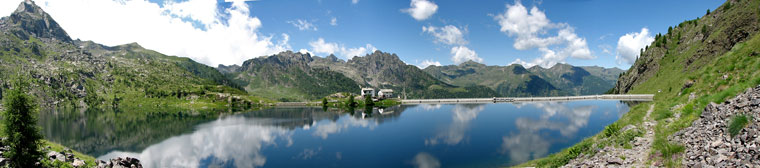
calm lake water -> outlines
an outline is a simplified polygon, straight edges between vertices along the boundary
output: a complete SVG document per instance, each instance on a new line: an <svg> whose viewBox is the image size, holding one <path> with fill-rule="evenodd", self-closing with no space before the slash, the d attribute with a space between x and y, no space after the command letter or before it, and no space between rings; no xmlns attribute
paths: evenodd
<svg viewBox="0 0 760 168"><path fill-rule="evenodd" d="M614 122L629 110L629 102L605 100L583 101L476 104L438 104L404 105L368 112L360 108L353 112L325 111L320 108L276 108L222 116L156 115L138 117L118 114L86 111L41 113L40 122L46 138L102 159L124 156L138 157L146 167L430 167L494 167L514 165L559 151L603 130L605 126Z"/></svg>

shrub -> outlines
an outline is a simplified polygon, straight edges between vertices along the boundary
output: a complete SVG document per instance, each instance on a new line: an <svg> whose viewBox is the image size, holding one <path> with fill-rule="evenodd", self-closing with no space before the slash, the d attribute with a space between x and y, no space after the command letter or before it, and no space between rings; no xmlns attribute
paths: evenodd
<svg viewBox="0 0 760 168"><path fill-rule="evenodd" d="M605 137L610 137L618 134L621 128L616 122L605 127L604 132Z"/></svg>
<svg viewBox="0 0 760 168"><path fill-rule="evenodd" d="M749 122L750 117L749 117L745 115L737 115L732 118L729 124L729 128L728 130L731 136L732 137L733 137L739 134L739 133Z"/></svg>
<svg viewBox="0 0 760 168"><path fill-rule="evenodd" d="M328 106L328 102L327 98L323 98L322 102L322 106L324 107Z"/></svg>
<svg viewBox="0 0 760 168"><path fill-rule="evenodd" d="M11 167L36 167L35 164L43 154L39 149L42 143L42 137L37 126L37 106L31 96L27 95L24 87L29 86L28 82L21 79L16 79L13 89L7 92L4 101L4 105L7 109L2 114L4 120L3 125L5 135L9 137L6 142L10 148L4 155L11 160Z"/></svg>

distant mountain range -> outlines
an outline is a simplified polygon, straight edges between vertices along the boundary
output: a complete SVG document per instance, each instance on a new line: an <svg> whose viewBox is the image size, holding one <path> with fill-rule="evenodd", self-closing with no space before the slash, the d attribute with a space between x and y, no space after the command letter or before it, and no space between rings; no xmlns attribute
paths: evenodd
<svg viewBox="0 0 760 168"><path fill-rule="evenodd" d="M358 93L361 87L387 88L395 90L399 96L406 96L412 98L476 97L490 97L498 95L491 90L484 87L457 87L443 82L434 78L415 66L406 64L395 55L378 51L362 57L355 57L347 62L339 59L333 55L323 58L297 52L286 51L274 55L247 60L240 66L225 66L221 65L217 68L252 94L282 101L313 100L338 92Z"/></svg>
<svg viewBox="0 0 760 168"><path fill-rule="evenodd" d="M433 66L423 69L405 63L395 54L379 51L344 61L333 55L318 57L297 52L287 51L272 55L250 59L239 65L211 67L196 62L188 58L169 56L144 48L135 43L109 47L89 41L72 40L54 19L31 1L24 1L10 16L0 19L0 91L9 88L9 79L18 74L32 78L32 92L45 106L96 107L115 107L148 110L169 108L179 110L201 108L226 108L230 106L248 105L261 103L257 96L280 101L295 101L316 100L329 95L341 92L359 93L361 87L395 90L397 96L412 98L453 98L509 96L534 96L599 94L609 90L622 70L597 67L576 67L563 64L547 69L536 67L526 69L519 65L501 66L488 66L473 62L439 67Z"/></svg>
<svg viewBox="0 0 760 168"><path fill-rule="evenodd" d="M317 99L338 92L358 92L360 87L386 88L394 89L400 95L404 95L408 98L446 98L469 97L518 96L547 96L601 94L613 88L616 78L624 71L616 68L588 67L577 67L565 64L559 64L547 70L538 66L526 69L520 65L500 66L490 66L470 61L459 65L439 66L431 66L422 70L415 66L404 63L397 55L379 51L359 57L354 57L346 62L333 55L318 57L296 52L286 51L271 56L256 58L247 61L241 66L227 66L221 65L217 68L253 94L283 101Z"/></svg>
<svg viewBox="0 0 760 168"><path fill-rule="evenodd" d="M526 69L522 66L518 64L514 64L507 66L489 66L471 61L459 64L460 65L436 66L430 66L424 69L424 71L445 82L458 86L485 86L494 90L502 96L548 96L600 94L605 92L614 87L617 76L624 71L617 68L589 67L578 67L566 64L558 64L548 69L537 66Z"/></svg>

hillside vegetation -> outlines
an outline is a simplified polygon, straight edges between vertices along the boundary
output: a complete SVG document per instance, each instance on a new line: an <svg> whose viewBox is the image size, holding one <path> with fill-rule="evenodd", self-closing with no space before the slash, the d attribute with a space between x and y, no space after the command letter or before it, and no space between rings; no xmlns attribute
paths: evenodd
<svg viewBox="0 0 760 168"><path fill-rule="evenodd" d="M613 91L617 93L655 94L654 101L636 105L615 124L620 126L633 125L641 128L648 107L653 106L652 116L655 122L653 142L646 163L657 166L681 167L681 154L685 150L683 144L673 141L670 136L678 131L690 126L694 120L698 119L702 112L709 103L720 103L748 89L760 85L760 36L757 36L760 24L760 0L729 0L715 10L695 20L688 20L670 28L666 34L657 34L654 42L642 51L641 55L630 69L620 77ZM563 165L579 156L594 156L596 150L608 146L620 147L624 145L613 143L625 136L607 136L599 134L561 152L523 164L544 167L555 167Z"/></svg>
<svg viewBox="0 0 760 168"><path fill-rule="evenodd" d="M135 43L109 47L88 41L72 40L54 20L38 6L31 2L22 2L10 16L0 19L0 87L0 91L10 88L7 83L11 76L21 76L31 79L31 94L38 98L41 105L47 108L76 108L80 109L95 108L104 110L125 111L139 113L150 113L227 111L233 109L245 109L254 107L261 103L260 99L250 96L237 85L228 80L215 69L196 62L191 59L169 56L150 50L145 49Z"/></svg>

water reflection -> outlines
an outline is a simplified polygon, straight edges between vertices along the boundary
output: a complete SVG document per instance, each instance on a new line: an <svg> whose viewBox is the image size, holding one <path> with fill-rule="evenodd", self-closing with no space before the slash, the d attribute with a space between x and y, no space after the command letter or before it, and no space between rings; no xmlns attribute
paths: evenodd
<svg viewBox="0 0 760 168"><path fill-rule="evenodd" d="M569 107L563 104L565 102L531 102L523 104L539 108L543 112L538 119L533 119L525 117L516 118L515 124L518 130L518 134L505 136L502 139L502 152L509 152L510 159L514 162L522 162L527 161L533 158L538 158L547 155L551 144L543 137L538 133L543 130L558 131L561 135L569 138L575 135L580 128L586 126L592 111L596 106L590 105L586 105L574 107ZM549 120L553 117L560 117L566 119L566 121ZM516 106L521 109L524 106Z"/></svg>
<svg viewBox="0 0 760 168"><path fill-rule="evenodd" d="M613 101L572 101L568 102L547 102L483 104L439 104L405 105L382 109L357 109L350 111L316 108L279 108L221 116L203 116L181 115L129 117L106 113L75 112L41 117L46 136L57 142L71 146L102 159L118 156L139 157L146 167L385 167L500 167L513 165L556 152L600 131L628 110L626 104ZM139 142L142 138L150 141Z"/></svg>
<svg viewBox="0 0 760 168"><path fill-rule="evenodd" d="M252 167L263 166L266 162L266 156L260 152L263 147L273 145L278 145L274 142L279 139L286 141L285 145L288 146L294 144L291 138L292 132L285 128L269 125L260 125L264 123L272 122L271 119L247 119L242 116L232 116L199 126L197 130L191 134L184 135L173 137L162 142L151 146L139 153L119 152L112 152L98 158L101 159L111 158L121 156L129 156L141 159L146 167L199 167L202 160L213 157L214 159L224 161L231 161L235 167Z"/></svg>
<svg viewBox="0 0 760 168"><path fill-rule="evenodd" d="M425 140L425 145L436 145L441 141L448 145L455 145L460 143L465 137L466 132L469 128L470 122L477 117L479 113L485 109L485 104L461 104L455 106L452 110L452 122L446 130L438 133L435 137ZM423 106L426 110L431 108ZM440 108L440 105L437 106Z"/></svg>

